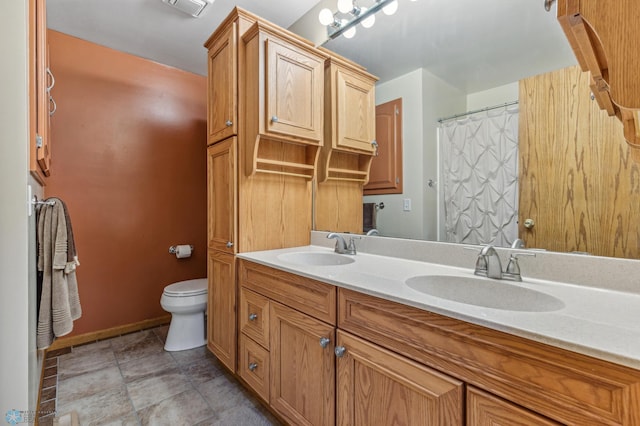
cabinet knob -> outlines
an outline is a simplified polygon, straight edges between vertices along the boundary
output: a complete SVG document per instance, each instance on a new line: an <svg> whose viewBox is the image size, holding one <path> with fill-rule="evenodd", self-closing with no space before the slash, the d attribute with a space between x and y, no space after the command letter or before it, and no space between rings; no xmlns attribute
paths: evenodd
<svg viewBox="0 0 640 426"><path fill-rule="evenodd" d="M225 124L226 124L227 127L229 127L233 125L233 122L231 120L227 120Z"/></svg>
<svg viewBox="0 0 640 426"><path fill-rule="evenodd" d="M250 321L255 321L257 319L258 315L254 313L251 313L248 318L249 318Z"/></svg>
<svg viewBox="0 0 640 426"><path fill-rule="evenodd" d="M252 370L252 372L256 370L258 366L258 364L254 362L250 363L248 367L251 372Z"/></svg>
<svg viewBox="0 0 640 426"><path fill-rule="evenodd" d="M331 341L329 338L323 337L319 339L319 342L321 347L323 348L327 348L327 347Z"/></svg>
<svg viewBox="0 0 640 426"><path fill-rule="evenodd" d="M277 123L278 121L278 117L274 115L275 116L272 116L271 120L273 123Z"/></svg>
<svg viewBox="0 0 640 426"><path fill-rule="evenodd" d="M340 358L344 356L346 352L346 348L342 346L336 346L334 350L335 355Z"/></svg>
<svg viewBox="0 0 640 426"><path fill-rule="evenodd" d="M535 223L533 219L532 219L529 218L524 221L524 227L528 229L532 229L535 225Z"/></svg>
<svg viewBox="0 0 640 426"><path fill-rule="evenodd" d="M231 242L227 242L226 245L227 248L229 248L233 247L233 243Z"/></svg>

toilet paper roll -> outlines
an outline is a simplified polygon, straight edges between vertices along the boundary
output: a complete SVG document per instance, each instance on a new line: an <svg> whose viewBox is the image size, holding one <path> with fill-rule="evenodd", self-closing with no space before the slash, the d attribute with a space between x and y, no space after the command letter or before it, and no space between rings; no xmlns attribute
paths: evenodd
<svg viewBox="0 0 640 426"><path fill-rule="evenodd" d="M176 248L176 253L175 253L177 258L186 258L190 257L192 252L191 247L190 245L177 245Z"/></svg>

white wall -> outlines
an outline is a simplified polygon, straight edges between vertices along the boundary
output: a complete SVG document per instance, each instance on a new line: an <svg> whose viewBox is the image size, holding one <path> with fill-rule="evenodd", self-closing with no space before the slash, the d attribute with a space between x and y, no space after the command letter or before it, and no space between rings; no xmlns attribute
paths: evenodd
<svg viewBox="0 0 640 426"><path fill-rule="evenodd" d="M472 93L467 96L467 110L470 111L512 102L518 100L519 96L519 84L517 81L512 83L479 92Z"/></svg>
<svg viewBox="0 0 640 426"><path fill-rule="evenodd" d="M427 187L427 179L437 180L437 119L466 109L466 94L450 86L424 69L418 69L393 80L378 84L376 88L376 105L398 98L402 98L403 108L403 194L364 196L364 202L384 202L385 209L378 211L377 226L382 235L405 238L436 239L437 219L436 189ZM408 212L403 211L403 201L406 197L411 199L412 210Z"/></svg>
<svg viewBox="0 0 640 426"><path fill-rule="evenodd" d="M0 248L0 418L4 419L5 414L9 409L26 410L35 410L35 390L31 384L38 381L33 377L36 356L34 347L29 343L33 341L33 320L29 318L34 309L30 301L29 262L29 222L27 206L28 158L28 30L27 25L28 7L27 0L0 1L0 50L3 56L0 68L0 153L0 233L2 240Z"/></svg>
<svg viewBox="0 0 640 426"><path fill-rule="evenodd" d="M466 94L450 85L439 78L424 70L423 75L423 129L425 137L424 144L423 168L424 174L423 178L424 200L424 239L436 241L438 236L438 183L439 179L438 166L438 148L437 143L438 119L464 111L466 107ZM433 187L429 187L427 183L431 179L435 182Z"/></svg>
<svg viewBox="0 0 640 426"><path fill-rule="evenodd" d="M422 119L423 111L421 94L422 80L422 70L419 69L396 79L376 85L376 105L384 103L402 97L402 108L403 124L402 128L403 148L403 194L381 195L364 196L364 202L384 202L385 208L377 213L377 227L382 235L413 238L423 238L423 195L422 178L423 138ZM411 199L413 209L409 212L404 212L402 208L403 198Z"/></svg>

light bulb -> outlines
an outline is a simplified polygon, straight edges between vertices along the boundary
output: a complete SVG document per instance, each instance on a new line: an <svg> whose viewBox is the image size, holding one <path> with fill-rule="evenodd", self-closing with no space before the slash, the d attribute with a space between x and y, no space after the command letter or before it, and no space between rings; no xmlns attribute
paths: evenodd
<svg viewBox="0 0 640 426"><path fill-rule="evenodd" d="M327 8L325 8L320 11L319 16L319 20L321 24L326 26L329 25L334 22L334 16L331 10Z"/></svg>
<svg viewBox="0 0 640 426"><path fill-rule="evenodd" d="M375 21L375 14L373 14L361 21L361 25L365 28L370 28L374 25ZM363 14L367 11L367 7L361 7L361 14Z"/></svg>
<svg viewBox="0 0 640 426"><path fill-rule="evenodd" d="M343 36L348 39L350 39L354 37L356 33L356 28L357 27L353 26L343 33ZM343 19L342 22L342 27L346 26L348 23L349 22L345 19Z"/></svg>
<svg viewBox="0 0 640 426"><path fill-rule="evenodd" d="M387 15L391 15L395 14L398 8L398 2L397 0L393 0L392 2L387 5L383 7L383 12Z"/></svg>
<svg viewBox="0 0 640 426"><path fill-rule="evenodd" d="M342 13L348 13L352 11L353 7L353 1L351 0L338 0L337 5L338 10Z"/></svg>

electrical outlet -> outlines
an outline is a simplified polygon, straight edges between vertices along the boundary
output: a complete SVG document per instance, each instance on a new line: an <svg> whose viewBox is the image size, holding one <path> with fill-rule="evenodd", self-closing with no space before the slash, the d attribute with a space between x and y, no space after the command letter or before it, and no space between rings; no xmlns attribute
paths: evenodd
<svg viewBox="0 0 640 426"><path fill-rule="evenodd" d="M411 199L410 199L406 198L408 199L403 199L403 211L411 211Z"/></svg>

